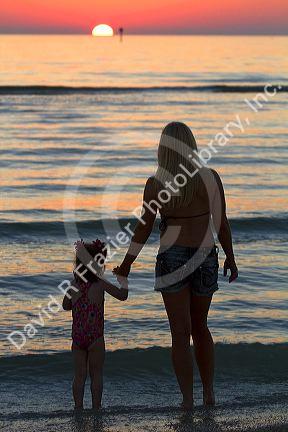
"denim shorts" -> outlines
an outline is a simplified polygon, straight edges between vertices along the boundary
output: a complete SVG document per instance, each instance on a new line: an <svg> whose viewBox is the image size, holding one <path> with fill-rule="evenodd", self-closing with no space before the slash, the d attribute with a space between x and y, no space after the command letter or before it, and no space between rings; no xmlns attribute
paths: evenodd
<svg viewBox="0 0 288 432"><path fill-rule="evenodd" d="M156 260L155 275L155 291L159 291L163 293L174 293L179 291L189 283L192 294L200 296L211 296L214 292L218 290L218 270L219 266L218 259L218 249L216 245L211 248L201 248L201 249L176 245L166 248L160 247Z"/></svg>

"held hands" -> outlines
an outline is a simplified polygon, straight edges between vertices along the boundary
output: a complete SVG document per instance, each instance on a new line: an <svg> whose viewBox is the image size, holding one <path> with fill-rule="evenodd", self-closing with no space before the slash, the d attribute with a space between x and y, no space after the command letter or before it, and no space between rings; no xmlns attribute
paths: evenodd
<svg viewBox="0 0 288 432"><path fill-rule="evenodd" d="M129 274L131 269L131 265L129 265L121 264L121 265L114 268L112 272L113 272L113 274L117 276L117 275L126 277L127 278Z"/></svg>
<svg viewBox="0 0 288 432"><path fill-rule="evenodd" d="M227 276L227 272L229 269L231 273L229 279L229 284L238 278L238 269L235 261L234 258L230 259L226 258L224 263L223 270L224 270L223 272L224 276Z"/></svg>
<svg viewBox="0 0 288 432"><path fill-rule="evenodd" d="M128 289L128 281L127 277L129 274L131 266L123 268L125 267L122 264L120 267L118 266L113 269L113 273L116 277L118 282L122 288L127 289Z"/></svg>

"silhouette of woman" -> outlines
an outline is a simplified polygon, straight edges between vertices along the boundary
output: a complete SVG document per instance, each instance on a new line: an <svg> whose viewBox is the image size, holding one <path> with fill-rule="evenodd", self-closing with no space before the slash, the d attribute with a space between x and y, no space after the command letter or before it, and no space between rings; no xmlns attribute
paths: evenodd
<svg viewBox="0 0 288 432"><path fill-rule="evenodd" d="M217 172L201 164L195 139L189 127L182 123L174 122L167 125L162 132L158 150L158 168L155 176L148 178L144 191L142 215L135 229L129 249L121 265L114 269L114 273L128 276L132 265L151 233L157 212L161 215L160 230L160 247L157 257L155 271L156 280L155 290L161 292L169 321L172 339L172 362L183 398L182 407L189 410L193 405L193 373L190 343L192 336L195 354L203 386L203 404L208 405L215 405L213 385L214 373L214 343L207 325L207 318L213 294L218 288L218 249L214 241L213 226L226 256L224 264L224 276L230 269L229 283L238 278L238 272L234 257L230 227L226 214L225 196L221 180Z"/></svg>

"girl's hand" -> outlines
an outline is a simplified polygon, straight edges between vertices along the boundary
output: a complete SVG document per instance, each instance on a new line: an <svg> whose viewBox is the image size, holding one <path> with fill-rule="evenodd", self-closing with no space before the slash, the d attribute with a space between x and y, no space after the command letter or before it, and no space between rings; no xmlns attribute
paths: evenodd
<svg viewBox="0 0 288 432"><path fill-rule="evenodd" d="M128 281L127 277L116 274L116 277L118 282L122 288L127 289L128 289Z"/></svg>
<svg viewBox="0 0 288 432"><path fill-rule="evenodd" d="M236 263L234 259L230 259L226 258L223 266L224 272L223 271L224 276L227 276L227 271L230 270L231 274L229 278L229 283L230 283L238 278L238 269Z"/></svg>
<svg viewBox="0 0 288 432"><path fill-rule="evenodd" d="M121 264L121 265L114 268L112 272L113 272L113 274L122 276L127 277L128 277L129 274L131 269L131 265L127 265Z"/></svg>

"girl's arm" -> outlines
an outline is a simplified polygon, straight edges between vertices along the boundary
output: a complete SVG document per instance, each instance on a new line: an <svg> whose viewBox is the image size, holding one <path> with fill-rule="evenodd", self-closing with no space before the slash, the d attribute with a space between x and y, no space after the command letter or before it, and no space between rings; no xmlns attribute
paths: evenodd
<svg viewBox="0 0 288 432"><path fill-rule="evenodd" d="M81 292L76 286L72 285L73 288L69 288L66 293L63 299L62 306L65 311L68 311L72 310L72 306L82 294Z"/></svg>
<svg viewBox="0 0 288 432"><path fill-rule="evenodd" d="M221 245L226 256L226 259L224 263L224 276L228 275L227 274L227 270L230 269L231 273L229 279L229 283L236 279L238 276L238 271L237 266L235 260L232 241L232 237L230 225L226 213L226 205L225 194L222 182L219 175L216 171L212 170L217 184L216 192L213 205L212 214L213 222L216 229L219 241Z"/></svg>
<svg viewBox="0 0 288 432"><path fill-rule="evenodd" d="M135 228L133 237L132 237L129 248L127 252L121 265L115 268L114 272L120 275L127 277L130 271L131 266L138 256L149 237L152 231L158 208L155 202L155 197L154 178L150 177L147 181L144 189L141 221L138 222ZM146 206L143 204L146 203ZM150 211L149 206L151 209Z"/></svg>
<svg viewBox="0 0 288 432"><path fill-rule="evenodd" d="M70 311L72 308L72 292L71 288L69 289L68 289L63 299L62 306L65 311Z"/></svg>
<svg viewBox="0 0 288 432"><path fill-rule="evenodd" d="M127 300L128 296L128 281L126 277L118 276L117 274L117 278L120 285L120 288L103 279L101 281L101 288L109 294L115 298L121 301L123 301Z"/></svg>

